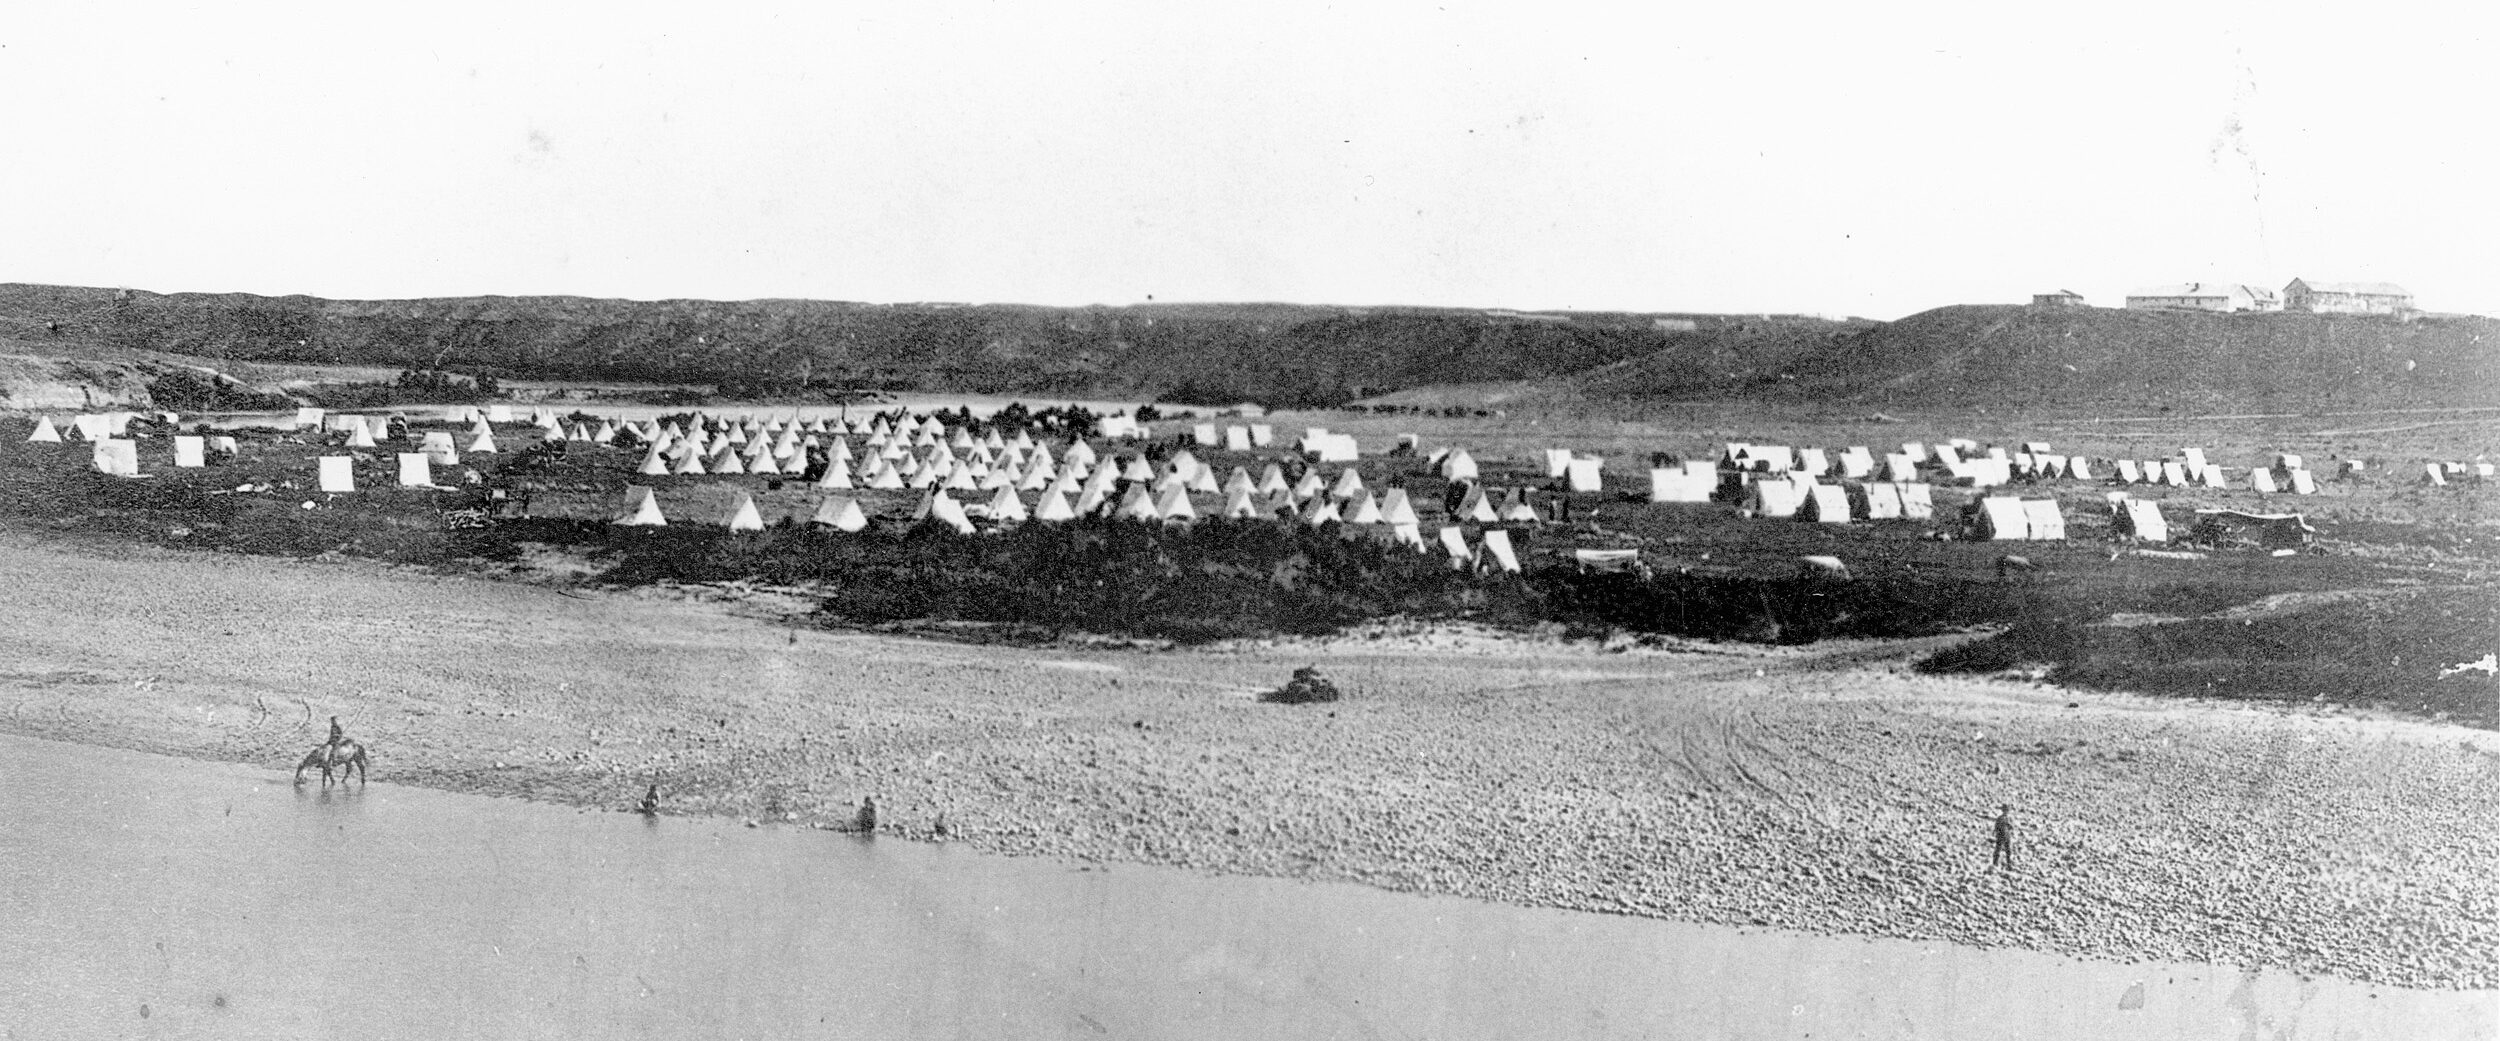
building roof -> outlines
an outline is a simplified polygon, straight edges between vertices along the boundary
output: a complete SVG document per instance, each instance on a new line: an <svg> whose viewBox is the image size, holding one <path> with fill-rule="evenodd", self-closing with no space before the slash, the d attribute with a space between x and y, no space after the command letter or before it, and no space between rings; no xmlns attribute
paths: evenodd
<svg viewBox="0 0 2500 1041"><path fill-rule="evenodd" d="M2292 284L2302 286L2314 293L2329 293L2371 296L2388 296L2411 297L2410 292L2402 287L2392 283L2376 282L2325 282L2309 281L2296 278ZM2285 292L2291 291L2288 284Z"/></svg>
<svg viewBox="0 0 2500 1041"><path fill-rule="evenodd" d="M2129 297L2171 297L2224 298L2230 296L2233 290L2251 292L2247 287L2220 283L2187 283L2156 286L2136 290L2128 294Z"/></svg>

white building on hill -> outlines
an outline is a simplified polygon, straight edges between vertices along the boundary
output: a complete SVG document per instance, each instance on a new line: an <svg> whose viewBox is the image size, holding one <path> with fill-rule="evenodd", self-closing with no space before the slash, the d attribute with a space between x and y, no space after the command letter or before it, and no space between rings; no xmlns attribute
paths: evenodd
<svg viewBox="0 0 2500 1041"><path fill-rule="evenodd" d="M2127 309L2179 309L2224 312L2282 310L2281 300L2274 291L2240 284L2212 283L2187 283L2151 287L2135 291L2124 298Z"/></svg>
<svg viewBox="0 0 2500 1041"><path fill-rule="evenodd" d="M2286 306L2291 310L2318 313L2394 314L2413 310L2411 293L2400 286L2389 283L2354 282L2311 282L2296 278L2283 289Z"/></svg>

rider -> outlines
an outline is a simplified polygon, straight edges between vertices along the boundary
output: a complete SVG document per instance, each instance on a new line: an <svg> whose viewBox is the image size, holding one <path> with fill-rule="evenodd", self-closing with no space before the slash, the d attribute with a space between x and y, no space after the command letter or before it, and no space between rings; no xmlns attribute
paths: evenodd
<svg viewBox="0 0 2500 1041"><path fill-rule="evenodd" d="M325 747L334 749L347 739L337 716L333 715L330 719L329 734Z"/></svg>

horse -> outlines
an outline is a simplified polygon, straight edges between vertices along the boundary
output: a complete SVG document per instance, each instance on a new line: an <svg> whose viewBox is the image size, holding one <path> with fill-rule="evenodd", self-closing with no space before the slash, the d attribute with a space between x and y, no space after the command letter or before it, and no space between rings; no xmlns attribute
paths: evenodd
<svg viewBox="0 0 2500 1041"><path fill-rule="evenodd" d="M367 779L367 756L365 748L358 742L351 740L342 740L334 744L325 743L312 749L299 764L295 772L295 783L302 784L304 770L316 766L320 767L323 785L327 787L331 783L333 771L337 771L339 783L343 785L351 774L361 781Z"/></svg>

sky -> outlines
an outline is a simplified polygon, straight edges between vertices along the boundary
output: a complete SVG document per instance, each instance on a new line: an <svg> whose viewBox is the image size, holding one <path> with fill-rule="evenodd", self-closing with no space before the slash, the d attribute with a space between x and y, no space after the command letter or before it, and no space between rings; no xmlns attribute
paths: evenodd
<svg viewBox="0 0 2500 1041"><path fill-rule="evenodd" d="M755 5L391 5L11 5L1 16L0 280L371 299L484 294L1123 304L1153 299L1898 316L1950 303L2017 302L2060 288L2114 307L2131 288L2178 282L2396 281L2428 309L2500 314L2499 17L2475 5L2099 4L2024 15L2005 5L1069 4L918 2Z"/></svg>

